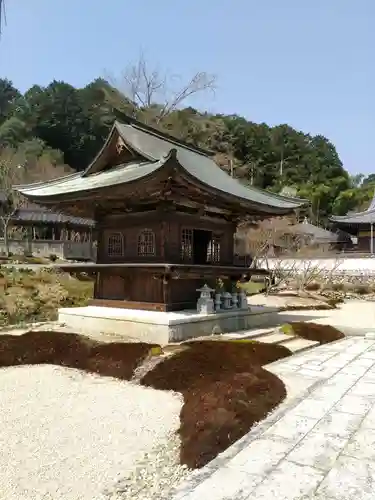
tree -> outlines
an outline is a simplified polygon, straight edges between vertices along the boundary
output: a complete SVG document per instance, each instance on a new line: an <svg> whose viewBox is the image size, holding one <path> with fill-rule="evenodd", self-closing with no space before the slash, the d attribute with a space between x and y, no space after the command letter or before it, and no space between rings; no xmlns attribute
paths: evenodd
<svg viewBox="0 0 375 500"><path fill-rule="evenodd" d="M12 108L17 99L21 96L20 92L15 88L10 80L6 79L0 79L0 124L2 123L10 116ZM0 11L1 13L1 6Z"/></svg>
<svg viewBox="0 0 375 500"><path fill-rule="evenodd" d="M363 179L362 184L366 186L371 184L375 185L375 174L369 174L366 178L363 174L362 177Z"/></svg>
<svg viewBox="0 0 375 500"><path fill-rule="evenodd" d="M26 200L13 187L18 184L37 182L42 180L46 181L66 175L72 171L67 165L53 164L49 155L51 151L45 148L37 154L31 154L31 150L25 146L19 149L5 148L0 151L0 218L6 251L9 256L9 232L12 220L17 211L21 208L27 205ZM52 157L57 152L52 151Z"/></svg>
<svg viewBox="0 0 375 500"><path fill-rule="evenodd" d="M91 115L92 111L92 103L84 102L87 95L64 82L54 81L45 88L37 86L32 87L25 95L24 103L16 114L29 124L32 136L40 138L53 149L63 151L66 162L77 170L83 170L99 150L108 131L108 127L99 120L95 121Z"/></svg>
<svg viewBox="0 0 375 500"><path fill-rule="evenodd" d="M214 91L216 88L216 77L205 72L196 72L188 81L183 82L180 77L169 75L156 67L152 68L146 59L143 53L141 53L138 60L133 64L128 65L122 75L120 85L115 84L124 95L127 101L133 102L135 114L138 109L143 111L142 117L151 118L155 123L159 123L174 111L180 108L187 99L195 94L207 91Z"/></svg>
<svg viewBox="0 0 375 500"><path fill-rule="evenodd" d="M8 146L9 147L15 147L22 141L26 140L29 134L29 131L26 123L14 116L13 116L3 122L0 126L0 143L2 147Z"/></svg>
<svg viewBox="0 0 375 500"><path fill-rule="evenodd" d="M359 185L361 176L351 177L345 169L334 146L326 137L302 132L286 124L271 127L264 123L255 123L237 115L210 114L187 106L188 97L198 92L215 89L215 79L204 73L199 73L185 84L179 81L176 89L176 79L170 77L157 68L153 70L142 55L136 64L129 65L119 87L123 92L102 78L97 79L83 88L76 88L65 82L54 81L45 87L34 85L23 95L7 80L0 80L0 108L3 113L0 119L0 147L25 148L30 150L29 157L44 151L55 165L65 162L76 170L84 169L101 148L114 120L126 114L155 125L169 134L199 147L212 150L219 166L239 179L243 184L279 193L286 187L292 188L297 195L311 200L314 218L325 223L332 212L341 215L345 209L355 210L367 204L375 182L371 174Z"/></svg>
<svg viewBox="0 0 375 500"><path fill-rule="evenodd" d="M23 155L12 149L5 149L1 151L0 160L0 194L1 198L0 213L0 218L2 225L2 229L5 247L7 256L9 253L9 242L8 238L9 234L9 227L12 219L16 211L25 203L24 200L18 192L13 189L13 186L22 182L24 175Z"/></svg>
<svg viewBox="0 0 375 500"><path fill-rule="evenodd" d="M351 186L354 188L358 188L369 178L365 179L365 178L364 174L358 173L360 174L352 175L350 177Z"/></svg>

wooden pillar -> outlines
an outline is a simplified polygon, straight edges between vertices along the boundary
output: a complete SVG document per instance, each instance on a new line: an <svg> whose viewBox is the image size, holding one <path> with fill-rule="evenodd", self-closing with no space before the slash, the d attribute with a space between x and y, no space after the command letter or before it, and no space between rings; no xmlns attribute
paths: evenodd
<svg viewBox="0 0 375 500"><path fill-rule="evenodd" d="M374 243L373 236L374 238L373 229L373 223L371 223L370 226L370 252L372 256L374 252Z"/></svg>

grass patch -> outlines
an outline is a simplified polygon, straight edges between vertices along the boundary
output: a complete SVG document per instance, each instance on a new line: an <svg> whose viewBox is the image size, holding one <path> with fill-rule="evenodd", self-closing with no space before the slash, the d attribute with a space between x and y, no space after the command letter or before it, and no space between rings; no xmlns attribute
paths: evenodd
<svg viewBox="0 0 375 500"><path fill-rule="evenodd" d="M239 284L241 285L238 286L245 291L246 295L254 295L260 293L266 289L266 285L265 282L259 282L247 281L249 282Z"/></svg>
<svg viewBox="0 0 375 500"><path fill-rule="evenodd" d="M43 321L51 321L57 319L57 310L61 307L84 306L93 295L93 281L82 281L72 277L68 274L61 273L51 269L34 271L11 268L2 268L0 275L0 326Z"/></svg>
<svg viewBox="0 0 375 500"><path fill-rule="evenodd" d="M180 462L191 468L201 468L232 444L248 432L255 423L261 420L285 398L286 390L282 381L271 373L263 369L262 365L269 363L290 355L290 351L284 346L271 344L216 341L196 341L183 344L187 348L165 359L143 377L140 384L160 390L171 390L183 393L184 403L180 416L181 423L179 432L181 440Z"/></svg>
<svg viewBox="0 0 375 500"><path fill-rule="evenodd" d="M297 322L294 322L280 326L280 329L283 333L291 335L293 334L308 340L317 341L321 344L326 344L338 340L345 338L345 335L340 331L334 327L329 325L324 325L313 323Z"/></svg>
<svg viewBox="0 0 375 500"><path fill-rule="evenodd" d="M6 262L9 264L15 263L20 264L38 264L38 265L50 263L50 260L47 258L33 256L21 255L13 255L10 257L5 257Z"/></svg>
<svg viewBox="0 0 375 500"><path fill-rule="evenodd" d="M102 343L81 335L58 332L44 332L32 331L19 336L5 335L0 336L0 367L20 365L50 364L79 369L89 372L117 378L123 380L130 380L136 368L147 358L162 353L161 346L143 343Z"/></svg>

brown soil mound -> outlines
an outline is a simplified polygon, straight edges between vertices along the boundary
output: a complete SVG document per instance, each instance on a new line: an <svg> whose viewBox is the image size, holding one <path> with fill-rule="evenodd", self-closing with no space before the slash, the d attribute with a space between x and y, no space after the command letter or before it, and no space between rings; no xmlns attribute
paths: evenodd
<svg viewBox="0 0 375 500"><path fill-rule="evenodd" d="M179 352L168 358L145 375L140 383L148 385L160 390L172 390L178 392L183 392L191 388L201 381L217 380L227 373L234 373L247 372L254 367L258 367L286 357L291 354L290 350L281 345L252 342L212 341L194 341L182 344L190 347Z"/></svg>
<svg viewBox="0 0 375 500"><path fill-rule="evenodd" d="M74 368L97 373L104 376L110 376L125 380L131 379L135 370L150 354L152 349L159 346L143 343L101 343L81 335L58 332L44 332L32 331L20 336L4 335L0 336L0 367L17 365L52 364Z"/></svg>
<svg viewBox="0 0 375 500"><path fill-rule="evenodd" d="M261 420L285 398L286 392L283 382L274 375L261 368L262 365L290 355L290 351L283 346L248 342L199 341L189 343L189 348L177 353L160 363L143 377L140 383L157 389L172 390L182 392L185 401L180 416L181 423L180 430L181 443L180 462L192 468L202 467L249 431L253 424Z"/></svg>
<svg viewBox="0 0 375 500"><path fill-rule="evenodd" d="M324 344L328 343L345 338L345 335L340 331L334 327L329 325L324 325L313 323L297 322L293 322L289 324L292 330L296 335L308 340L318 341L320 344Z"/></svg>

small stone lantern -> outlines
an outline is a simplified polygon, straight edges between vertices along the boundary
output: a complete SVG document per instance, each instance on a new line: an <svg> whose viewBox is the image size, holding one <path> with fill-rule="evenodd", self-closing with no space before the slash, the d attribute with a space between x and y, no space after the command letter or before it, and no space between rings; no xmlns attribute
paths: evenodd
<svg viewBox="0 0 375 500"><path fill-rule="evenodd" d="M245 294L244 290L241 290L238 296L238 305L240 309L248 309L249 307L248 305L246 293Z"/></svg>
<svg viewBox="0 0 375 500"><path fill-rule="evenodd" d="M232 294L232 307L233 309L237 309L238 307L238 295L237 291L233 291Z"/></svg>
<svg viewBox="0 0 375 500"><path fill-rule="evenodd" d="M228 292L225 292L223 295L223 309L231 309L232 305L232 294Z"/></svg>
<svg viewBox="0 0 375 500"><path fill-rule="evenodd" d="M222 302L222 294L220 292L216 292L215 295L215 312L220 311Z"/></svg>
<svg viewBox="0 0 375 500"><path fill-rule="evenodd" d="M215 290L211 288L206 284L204 286L199 289L196 291L200 292L200 296L197 302L197 312L200 314L209 314L214 313L214 301L211 296L211 293L215 291Z"/></svg>

